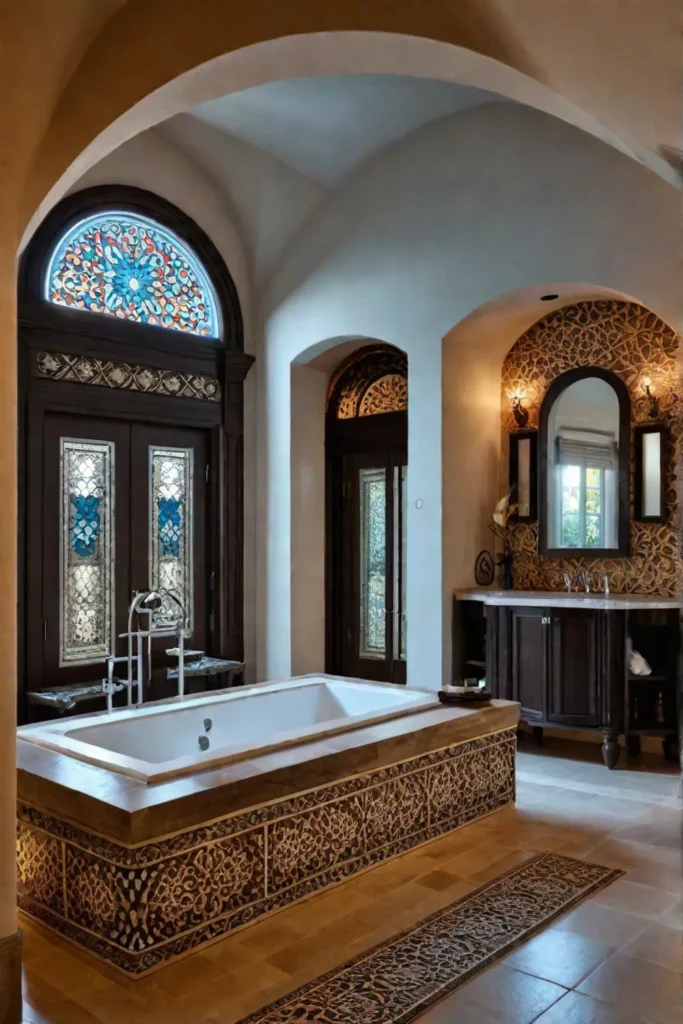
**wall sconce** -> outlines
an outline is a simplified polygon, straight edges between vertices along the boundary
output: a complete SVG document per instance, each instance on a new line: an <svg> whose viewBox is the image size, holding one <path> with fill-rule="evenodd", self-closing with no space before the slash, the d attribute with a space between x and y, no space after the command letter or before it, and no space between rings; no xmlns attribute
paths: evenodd
<svg viewBox="0 0 683 1024"><path fill-rule="evenodd" d="M522 405L525 395L522 391L518 391L511 395L512 410L516 423L517 427L521 429L527 427L529 419L529 410Z"/></svg>
<svg viewBox="0 0 683 1024"><path fill-rule="evenodd" d="M650 419L655 420L659 419L659 399L654 393L654 385L652 379L646 375L641 378L641 384L649 402L649 415Z"/></svg>

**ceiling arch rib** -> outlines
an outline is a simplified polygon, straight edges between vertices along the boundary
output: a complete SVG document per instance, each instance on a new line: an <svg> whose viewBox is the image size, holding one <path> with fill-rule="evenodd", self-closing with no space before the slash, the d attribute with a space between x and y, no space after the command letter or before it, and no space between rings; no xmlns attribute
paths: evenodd
<svg viewBox="0 0 683 1024"><path fill-rule="evenodd" d="M637 138L617 116L609 117L609 103L593 111L544 83L552 80L552 48L542 61L551 65L542 75L506 37L505 22L483 25L474 5L467 5L479 32L465 31L465 20L453 20L451 3L424 8L402 3L391 5L363 0L347 0L340 12L327 12L321 4L312 9L304 0L278 8L278 23L274 28L272 6L265 0L256 0L236 16L234 8L197 0L192 22L188 25L186 4L170 0L125 6L90 47L64 91L26 179L23 216L40 218L85 170L135 134L167 118L216 97L270 81L333 74L382 73L435 78L485 89L544 111L585 130L651 168L670 183L679 180L674 168L650 146ZM173 38L176 19L184 47L155 47L155 61L150 61L148 41L156 32L143 30L145 20L163 19L167 38ZM120 72L122 61L130 71L122 80ZM561 54L568 39L555 40ZM566 30L575 36L578 27L571 23ZM201 34L191 27L202 24Z"/></svg>

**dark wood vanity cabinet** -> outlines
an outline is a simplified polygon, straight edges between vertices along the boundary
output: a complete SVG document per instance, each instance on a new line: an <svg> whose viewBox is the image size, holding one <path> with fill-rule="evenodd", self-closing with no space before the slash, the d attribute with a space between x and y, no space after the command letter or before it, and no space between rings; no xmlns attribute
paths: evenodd
<svg viewBox="0 0 683 1024"><path fill-rule="evenodd" d="M619 759L619 737L624 735L629 755L638 755L642 737L660 737L666 758L675 759L678 722L682 606L674 599L629 595L602 601L597 597L537 605L531 592L456 591L453 644L455 680L484 676L494 697L520 702L522 722L530 726L539 740L544 728L602 732L602 758L611 769ZM651 670L642 676L629 673L629 650L640 653Z"/></svg>
<svg viewBox="0 0 683 1024"><path fill-rule="evenodd" d="M549 661L548 686L546 696L546 717L548 721L560 725L594 728L601 724L600 700L601 690L601 648L600 627L609 628L609 623L604 621L604 617L610 613L598 613L580 609L569 608L551 612L548 625Z"/></svg>
<svg viewBox="0 0 683 1024"><path fill-rule="evenodd" d="M554 608L488 605L486 609L487 629L486 676L494 696L520 701L522 721L536 728L550 727L601 730L604 736L603 755L608 767L615 765L619 755L617 737L624 732L625 642L623 613L577 608Z"/></svg>
<svg viewBox="0 0 683 1024"><path fill-rule="evenodd" d="M519 701L522 706L521 714L523 719L534 722L542 720L545 703L545 682L548 663L547 618L545 610L534 608L515 608L509 610L506 624L499 620L499 629L503 628L508 635L508 642L501 644L501 660L494 695L501 696L503 679L505 687L511 695L510 699ZM509 664L505 665L504 661L506 653Z"/></svg>

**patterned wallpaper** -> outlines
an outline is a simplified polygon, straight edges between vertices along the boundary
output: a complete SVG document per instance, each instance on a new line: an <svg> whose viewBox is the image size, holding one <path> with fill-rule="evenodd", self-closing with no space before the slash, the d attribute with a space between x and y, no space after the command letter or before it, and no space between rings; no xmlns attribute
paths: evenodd
<svg viewBox="0 0 683 1024"><path fill-rule="evenodd" d="M582 567L596 573L609 573L612 592L656 593L677 596L683 584L683 565L679 535L681 500L678 467L683 447L683 402L681 398L678 357L679 336L652 312L634 303L603 300L579 303L556 310L530 328L514 345L504 361L502 375L502 428L505 436L516 428L510 398L517 391L525 395L524 406L530 410L529 427L537 428L541 401L552 380L565 371L580 366L598 365L614 372L627 384L631 400L631 426L650 420L642 379L650 377L660 404L660 417L669 427L665 456L665 477L667 520L664 524L634 522L633 518L633 457L631 468L631 492L630 557L605 559L545 558L539 557L537 523L516 523L511 526L511 546L514 553L513 578L516 589L564 589L564 573Z"/></svg>

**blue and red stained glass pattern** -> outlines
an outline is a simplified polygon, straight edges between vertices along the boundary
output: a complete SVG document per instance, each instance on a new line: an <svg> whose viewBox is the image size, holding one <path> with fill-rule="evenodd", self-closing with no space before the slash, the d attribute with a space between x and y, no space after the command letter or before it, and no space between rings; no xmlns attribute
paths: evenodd
<svg viewBox="0 0 683 1024"><path fill-rule="evenodd" d="M115 316L122 319L215 338L220 335L220 319L215 291L203 267L187 246L172 232L153 221L136 214L120 211L107 211L91 215L70 228L55 247L45 276L45 296L50 302L70 308Z"/></svg>

